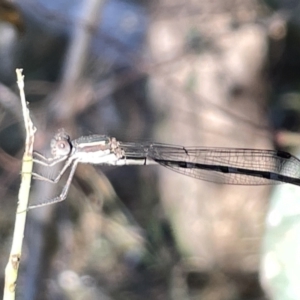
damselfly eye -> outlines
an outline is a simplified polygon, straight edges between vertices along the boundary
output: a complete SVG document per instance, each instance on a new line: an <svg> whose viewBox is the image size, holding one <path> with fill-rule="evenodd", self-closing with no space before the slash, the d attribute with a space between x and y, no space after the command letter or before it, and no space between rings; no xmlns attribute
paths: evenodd
<svg viewBox="0 0 300 300"><path fill-rule="evenodd" d="M59 157L64 156L70 154L72 147L70 140L70 136L66 133L64 129L60 129L56 135L54 137L51 142L51 152L53 157Z"/></svg>
<svg viewBox="0 0 300 300"><path fill-rule="evenodd" d="M51 144L52 151L51 152L53 156L54 157L58 157L68 155L71 151L71 145L69 141L67 140L53 140Z"/></svg>

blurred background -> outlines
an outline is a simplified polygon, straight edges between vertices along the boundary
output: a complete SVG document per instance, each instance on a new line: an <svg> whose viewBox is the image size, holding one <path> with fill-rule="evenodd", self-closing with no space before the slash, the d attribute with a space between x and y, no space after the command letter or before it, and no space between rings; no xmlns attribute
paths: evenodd
<svg viewBox="0 0 300 300"><path fill-rule="evenodd" d="M20 180L20 161L24 146L24 131L15 73L16 68L24 68L26 97L36 129L35 149L49 156L50 141L59 128L65 128L73 139L90 134L107 134L123 141L154 141L188 146L237 147L287 150L295 154L299 153L300 75L300 4L294 0L217 0L213 1L173 0L94 0L50 1L40 0L6 1L0 0L0 248L0 265L3 272L9 255ZM107 167L79 165L66 202L29 211L17 292L19 299L114 299L226 300L299 299L300 240L299 235L300 189L289 185L273 186L226 186L195 180L156 166ZM60 193L65 180L56 186L34 180L31 195L31 205L43 202Z"/></svg>

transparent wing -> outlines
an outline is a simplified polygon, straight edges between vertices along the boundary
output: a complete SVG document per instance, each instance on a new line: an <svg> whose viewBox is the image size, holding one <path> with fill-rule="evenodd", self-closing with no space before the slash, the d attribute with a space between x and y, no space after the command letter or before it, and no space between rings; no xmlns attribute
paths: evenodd
<svg viewBox="0 0 300 300"><path fill-rule="evenodd" d="M160 144L151 144L147 150L147 155L156 162L172 170L187 176L218 183L242 185L258 185L273 184L283 182L300 185L300 162L295 156L283 151L251 149L219 148L205 148L185 147Z"/></svg>

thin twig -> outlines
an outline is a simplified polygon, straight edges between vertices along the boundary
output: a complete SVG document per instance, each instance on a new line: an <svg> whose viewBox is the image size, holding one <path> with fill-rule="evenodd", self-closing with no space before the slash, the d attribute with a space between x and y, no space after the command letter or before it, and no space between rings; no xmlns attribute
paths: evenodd
<svg viewBox="0 0 300 300"><path fill-rule="evenodd" d="M35 128L30 118L29 111L26 104L24 89L24 77L22 74L22 69L16 69L17 77L17 83L19 88L26 134L25 148L22 165L21 182L18 198L19 202L18 202L12 246L10 256L5 271L5 283L3 300L11 300L15 299L16 281L17 283L18 272L21 256L24 233L26 220L27 210L31 180L31 176L33 165L32 157L34 138Z"/></svg>

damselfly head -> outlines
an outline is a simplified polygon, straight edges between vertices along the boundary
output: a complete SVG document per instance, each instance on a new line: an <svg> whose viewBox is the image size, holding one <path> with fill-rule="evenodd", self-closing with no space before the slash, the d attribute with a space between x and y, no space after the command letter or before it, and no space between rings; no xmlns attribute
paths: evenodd
<svg viewBox="0 0 300 300"><path fill-rule="evenodd" d="M54 137L51 142L51 152L54 158L55 157L59 157L67 155L71 152L72 147L70 139L70 136L66 133L64 129L60 129L56 135Z"/></svg>

